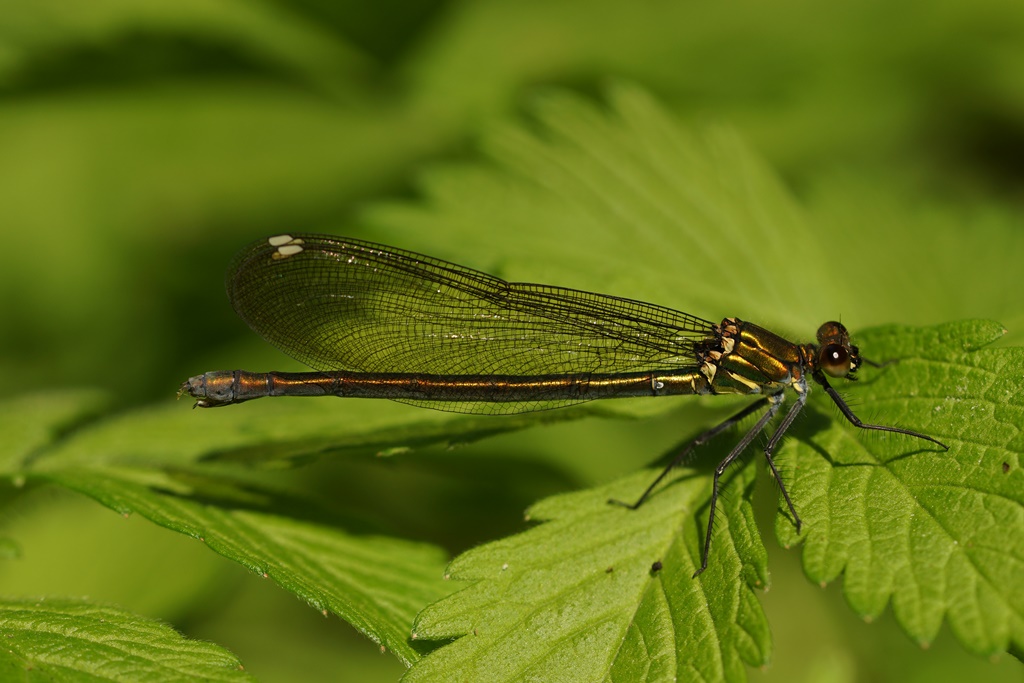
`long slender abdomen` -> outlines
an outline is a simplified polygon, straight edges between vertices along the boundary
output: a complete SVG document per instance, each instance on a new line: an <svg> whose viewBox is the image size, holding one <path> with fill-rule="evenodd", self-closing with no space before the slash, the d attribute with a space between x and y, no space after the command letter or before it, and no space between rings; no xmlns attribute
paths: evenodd
<svg viewBox="0 0 1024 683"><path fill-rule="evenodd" d="M607 398L707 393L707 382L699 372L660 375L648 372L642 373L533 376L470 375L444 376L412 373L284 372L258 373L238 370L209 372L191 378L182 385L180 393L189 393L200 407L214 407L233 404L267 396L326 396L448 402L472 402L585 401Z"/></svg>

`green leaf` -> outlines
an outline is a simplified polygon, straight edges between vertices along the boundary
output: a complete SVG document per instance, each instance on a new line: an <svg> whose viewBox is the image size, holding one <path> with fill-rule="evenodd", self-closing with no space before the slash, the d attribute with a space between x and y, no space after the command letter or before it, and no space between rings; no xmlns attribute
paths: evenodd
<svg viewBox="0 0 1024 683"><path fill-rule="evenodd" d="M106 681L253 681L235 656L217 645L185 638L168 626L115 608L76 600L47 598L36 600L0 599L0 625L4 646L0 650L0 679L43 682Z"/></svg>
<svg viewBox="0 0 1024 683"><path fill-rule="evenodd" d="M708 503L707 478L690 472L677 476L667 489L634 511L608 504L608 498L633 499L656 474L648 470L601 488L547 499L530 510L530 517L544 523L525 533L475 549L457 558L449 568L450 579L474 583L422 612L415 626L417 638L459 639L419 661L403 681L463 680L482 681L604 681L745 680L745 665L765 665L771 648L767 622L752 589L767 586L767 557L756 530L748 498L755 480L753 467L737 469L723 490L709 568L697 579L690 578L699 565L707 519L694 514ZM659 571L651 568L656 560L664 566Z"/></svg>
<svg viewBox="0 0 1024 683"><path fill-rule="evenodd" d="M784 546L804 542L803 565L809 578L825 584L842 574L844 593L853 610L869 619L878 616L890 600L899 625L923 646L935 639L944 618L957 638L971 651L988 656L1011 649L1024 651L1024 594L1020 589L1021 568L1024 564L1024 475L1020 427L1024 421L1024 348L978 349L1005 333L996 323L969 321L922 329L894 326L876 329L856 336L861 348L880 359L901 358L900 362L880 370L865 369L862 381L844 391L863 419L917 429L948 443L948 453L914 439L855 429L841 420L814 416L814 428L794 430L798 438L789 441L781 459L790 463L787 486L806 527L799 538L785 510L777 517L776 532Z"/></svg>
<svg viewBox="0 0 1024 683"><path fill-rule="evenodd" d="M447 554L434 546L377 535L345 531L341 526L302 519L310 513L294 503L281 502L269 491L243 486L240 477L216 476L185 468L117 465L100 462L87 468L57 456L42 462L33 475L83 493L124 515L137 513L156 523L204 542L210 548L302 598L319 611L335 613L408 664L419 656L408 643L409 625L419 608L443 595L450 589L440 580Z"/></svg>

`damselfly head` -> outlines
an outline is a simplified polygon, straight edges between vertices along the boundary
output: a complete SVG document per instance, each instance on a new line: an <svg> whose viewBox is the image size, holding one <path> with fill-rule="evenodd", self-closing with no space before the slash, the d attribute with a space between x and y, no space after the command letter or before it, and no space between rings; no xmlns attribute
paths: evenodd
<svg viewBox="0 0 1024 683"><path fill-rule="evenodd" d="M841 323L835 321L831 321L822 325L817 332L818 348L817 367L827 375L838 378L843 377L850 379L855 379L854 374L861 363L858 348L850 343L849 333Z"/></svg>

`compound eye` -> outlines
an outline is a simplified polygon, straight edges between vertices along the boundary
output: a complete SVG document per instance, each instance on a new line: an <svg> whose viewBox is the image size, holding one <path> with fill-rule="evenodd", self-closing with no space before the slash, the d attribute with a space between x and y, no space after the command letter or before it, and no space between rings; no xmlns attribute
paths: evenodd
<svg viewBox="0 0 1024 683"><path fill-rule="evenodd" d="M838 344L830 344L822 349L819 359L820 365L823 371L830 376L838 378L847 376L852 368L851 355L849 350L845 346Z"/></svg>

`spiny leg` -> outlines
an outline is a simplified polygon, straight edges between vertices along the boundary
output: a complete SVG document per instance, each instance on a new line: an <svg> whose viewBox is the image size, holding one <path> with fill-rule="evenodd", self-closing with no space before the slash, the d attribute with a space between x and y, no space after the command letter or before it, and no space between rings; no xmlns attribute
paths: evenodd
<svg viewBox="0 0 1024 683"><path fill-rule="evenodd" d="M942 442L925 434L910 430L895 427L865 423L858 418L837 392L828 382L823 374L816 372L813 376L828 394L849 422L858 428L903 434L932 442L947 450L948 446Z"/></svg>
<svg viewBox="0 0 1024 683"><path fill-rule="evenodd" d="M798 534L802 524L780 475L773 460L773 453L776 446L792 424L799 413L804 407L808 395L806 390L798 393L797 401L788 412L764 448L764 454L768 464L792 515Z"/></svg>
<svg viewBox="0 0 1024 683"><path fill-rule="evenodd" d="M784 399L784 393L780 392L765 398L769 403L769 408L751 430L747 432L737 445L733 449L718 465L715 470L713 481L712 493L710 501L708 526L702 556L702 562L700 567L693 575L694 579L707 568L708 558L719 489L719 481L721 476L727 468L749 445L752 441L765 427L775 415L781 406Z"/></svg>
<svg viewBox="0 0 1024 683"><path fill-rule="evenodd" d="M681 450L639 497L635 503L631 504L615 499L609 499L609 503L635 510L644 502L663 479L675 468L685 461L687 457L692 451L739 422L750 414L759 410L769 401L769 397L758 400L716 426L709 429L691 441L685 448Z"/></svg>

